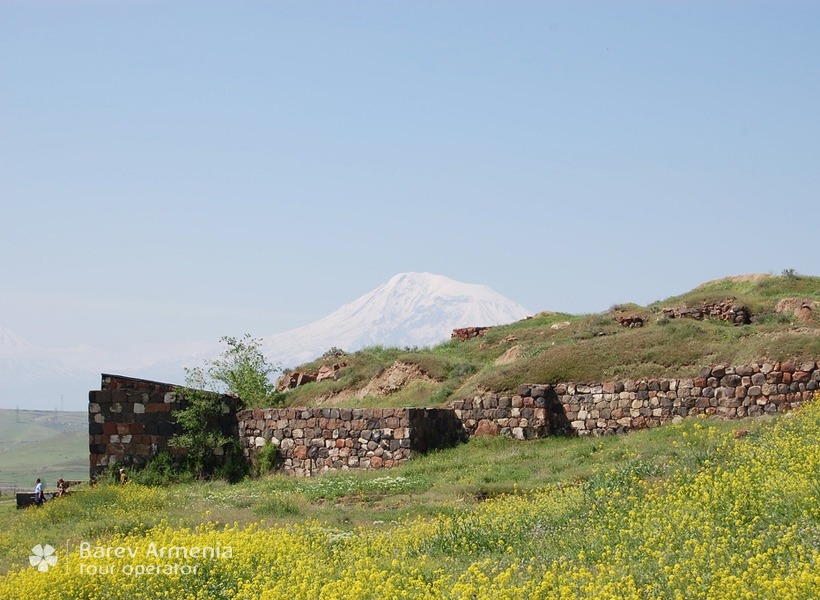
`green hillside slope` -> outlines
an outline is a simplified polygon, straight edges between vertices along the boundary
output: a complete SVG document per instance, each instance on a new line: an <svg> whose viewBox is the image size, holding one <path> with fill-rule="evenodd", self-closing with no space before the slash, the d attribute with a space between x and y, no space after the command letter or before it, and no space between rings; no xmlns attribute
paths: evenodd
<svg viewBox="0 0 820 600"><path fill-rule="evenodd" d="M19 487L32 488L37 477L41 478L49 489L53 490L59 477L69 480L88 479L88 434L87 415L82 412L34 411L0 409L0 489Z"/></svg>
<svg viewBox="0 0 820 600"><path fill-rule="evenodd" d="M790 274L742 276L709 282L686 293L645 307L632 304L614 306L604 313L585 315L542 313L519 322L490 329L484 335L464 342L453 340L430 349L374 347L341 356L329 354L297 369L314 373L323 365L344 363L334 379L297 387L286 394L288 405L332 404L346 406L436 406L484 390L511 392L521 383L598 382L620 378L677 377L694 376L702 366L718 364L736 365L757 361L816 359L820 356L820 278ZM667 318L664 308L701 306L705 302L719 302L727 300L750 311L751 323L744 326L709 318L701 320ZM396 363L415 365L428 377L411 379L390 394L371 394L364 386ZM615 320L619 317L641 317L644 326L628 329Z"/></svg>

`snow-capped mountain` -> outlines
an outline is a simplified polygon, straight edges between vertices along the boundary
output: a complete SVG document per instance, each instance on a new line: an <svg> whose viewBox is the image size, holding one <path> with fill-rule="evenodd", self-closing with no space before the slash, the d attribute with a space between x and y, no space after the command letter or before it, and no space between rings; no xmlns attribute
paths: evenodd
<svg viewBox="0 0 820 600"><path fill-rule="evenodd" d="M386 283L314 323L285 332L264 337L263 347L267 357L287 367L314 359L333 346L351 352L371 345L398 346L427 346L446 341L454 328L474 326L489 326L510 323L521 319L530 314L526 309L484 285L463 283L443 276L426 273L403 273L393 277Z"/></svg>
<svg viewBox="0 0 820 600"><path fill-rule="evenodd" d="M397 346L427 346L446 341L455 327L489 326L514 322L530 314L526 309L483 285L461 283L443 276L426 273L405 273L394 276L386 283L315 322L286 332L264 336L262 348L268 360L286 367L293 367L316 358L333 346L351 352L372 345ZM202 366L205 360L216 357L224 349L219 346L173 339L160 348L119 349L115 352L86 347L64 348L42 348L34 346L17 334L0 327L0 407L50 409L64 406L65 410L85 410L89 390L98 389L102 371L178 384L185 383L185 367Z"/></svg>

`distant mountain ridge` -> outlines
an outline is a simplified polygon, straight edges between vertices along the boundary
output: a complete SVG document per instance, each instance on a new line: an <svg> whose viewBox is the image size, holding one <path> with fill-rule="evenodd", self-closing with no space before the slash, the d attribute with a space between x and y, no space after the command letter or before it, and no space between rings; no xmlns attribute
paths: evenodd
<svg viewBox="0 0 820 600"><path fill-rule="evenodd" d="M472 326L490 326L514 322L532 314L523 307L484 285L463 283L443 276L426 273L403 273L394 276L389 281L313 323L284 332L262 336L262 348L269 360L290 367L312 360L334 346L350 352L372 345L397 346L429 346L448 340L453 328ZM186 347L180 340L169 341L168 347L157 348L154 361L126 357L86 347L60 349L35 347L14 332L0 326L0 407L79 410L85 410L88 390L98 388L100 372L113 372L171 383L185 383L185 367L201 366L204 359L216 357L222 349L216 344L210 347L198 347L195 353L181 351L175 355L172 346Z"/></svg>

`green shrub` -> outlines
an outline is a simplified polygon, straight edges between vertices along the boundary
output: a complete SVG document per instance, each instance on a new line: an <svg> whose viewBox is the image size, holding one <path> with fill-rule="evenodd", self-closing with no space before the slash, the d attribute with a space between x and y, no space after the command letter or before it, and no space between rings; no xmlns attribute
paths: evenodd
<svg viewBox="0 0 820 600"><path fill-rule="evenodd" d="M166 450L153 456L145 466L141 469L134 470L129 478L133 481L140 484L154 486L160 486L183 481L187 481L191 479L190 474L180 468L180 465L175 465L172 456Z"/></svg>
<svg viewBox="0 0 820 600"><path fill-rule="evenodd" d="M256 468L257 475L264 475L269 473L274 470L278 456L278 447L269 441L260 450L257 455Z"/></svg>
<svg viewBox="0 0 820 600"><path fill-rule="evenodd" d="M244 455L242 447L237 439L232 439L223 445L223 462L215 469L214 473L217 477L225 480L230 483L236 483L248 476L250 470L248 462Z"/></svg>

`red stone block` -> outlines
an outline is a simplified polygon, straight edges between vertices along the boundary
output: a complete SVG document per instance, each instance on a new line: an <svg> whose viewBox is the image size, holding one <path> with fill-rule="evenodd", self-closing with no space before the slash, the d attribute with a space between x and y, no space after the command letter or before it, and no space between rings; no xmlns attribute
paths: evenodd
<svg viewBox="0 0 820 600"><path fill-rule="evenodd" d="M498 425L492 421L484 419L479 422L477 427L473 435L476 436L494 436L498 435Z"/></svg>
<svg viewBox="0 0 820 600"><path fill-rule="evenodd" d="M149 403L145 405L146 413L170 412L170 404L164 403Z"/></svg>
<svg viewBox="0 0 820 600"><path fill-rule="evenodd" d="M108 421L103 424L103 434L107 435L117 434L117 423L112 421Z"/></svg>
<svg viewBox="0 0 820 600"><path fill-rule="evenodd" d="M800 371L795 371L792 376L792 381L798 383L804 383L809 381L811 376L810 372Z"/></svg>

